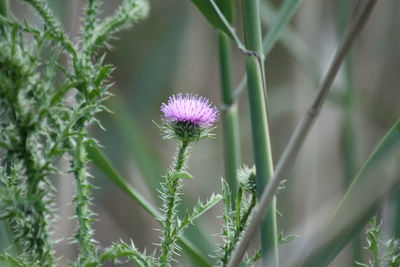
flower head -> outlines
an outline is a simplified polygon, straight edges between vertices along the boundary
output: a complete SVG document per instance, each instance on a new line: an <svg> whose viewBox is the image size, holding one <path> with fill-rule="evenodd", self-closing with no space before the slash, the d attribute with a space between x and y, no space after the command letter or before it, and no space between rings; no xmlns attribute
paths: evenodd
<svg viewBox="0 0 400 267"><path fill-rule="evenodd" d="M212 105L210 100L201 96L189 94L185 94L184 98L182 94L178 94L170 97L168 103L168 104L163 103L161 107L164 117L167 122L184 122L190 124L196 125L202 127L209 127L218 120L218 112L216 107Z"/></svg>
<svg viewBox="0 0 400 267"><path fill-rule="evenodd" d="M184 96L181 94L174 95L170 97L167 104L163 103L161 107L165 124L165 137L170 138L175 137L179 139L186 139L189 141L197 140L210 135L210 132L213 125L218 119L218 111L209 99L197 95L187 94Z"/></svg>

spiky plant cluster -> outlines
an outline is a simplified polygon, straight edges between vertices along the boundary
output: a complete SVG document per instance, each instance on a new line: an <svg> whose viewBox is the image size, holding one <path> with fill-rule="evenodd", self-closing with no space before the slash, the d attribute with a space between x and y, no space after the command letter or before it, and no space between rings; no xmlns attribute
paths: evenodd
<svg viewBox="0 0 400 267"><path fill-rule="evenodd" d="M75 215L78 224L75 239L79 245L79 254L72 266L98 266L108 260L118 263L127 260L135 262L139 266L170 266L178 249L177 241L182 235L185 228L221 200L223 196L213 195L204 203L199 201L192 211L180 219L177 214L183 179L192 178L185 170L191 144L211 135L212 125L218 118L218 112L208 99L194 95L179 95L171 97L169 102L161 107L164 114L162 126L164 137L173 138L179 142L179 149L173 165L165 177L161 194L164 216L161 221L164 230L160 246L150 255L139 252L133 244L129 245L121 241L102 251L94 239L91 225L94 220L90 207L92 198L90 192L92 186L89 180L87 146L96 141L88 136L87 127L95 123L101 126L94 116L99 112L106 109L102 104L109 96L108 90L111 85L107 81L113 69L112 65L103 65L104 56L96 57L98 49L110 46L107 42L112 34L146 15L148 8L146 0L124 0L114 14L102 21L98 18L100 0L88 0L81 39L77 42L72 42L63 30L59 21L48 7L45 0L21 0L32 6L44 21L43 29L20 22L12 17L0 17L0 24L4 37L0 41L0 119L2 126L0 130L1 161L4 167L0 174L0 218L5 220L10 227L16 256L6 253L0 256L0 262L7 262L14 266L55 266L51 229L54 218L53 196L56 192L47 177L60 171L53 165L56 158L69 154L71 158L70 165L76 181L76 192L74 197ZM61 55L66 56L71 64L64 68L60 59ZM43 57L44 49L53 51L51 58ZM29 42L22 37L27 34L33 37Z"/></svg>
<svg viewBox="0 0 400 267"><path fill-rule="evenodd" d="M161 250L160 263L165 266L172 261L173 255L178 247L177 245L177 241L181 233L178 233L178 229L180 221L178 219L177 208L181 200L180 195L181 195L182 183L180 183L180 179L184 177L182 173L185 171L186 166L186 162L188 159L188 155L187 151L189 144L186 140L180 146L176 157L175 158L175 166L171 168L171 169L165 177L165 182L161 183L160 197L162 201L162 207L161 209L165 216L163 220L163 236L161 244Z"/></svg>
<svg viewBox="0 0 400 267"><path fill-rule="evenodd" d="M368 235L367 242L368 246L364 248L370 252L371 256L367 264L358 262L356 262L357 265L365 267L376 267L380 266L395 267L400 266L400 240L392 238L386 241L382 240L382 229L381 224L377 224L375 216L370 222L370 228L366 230L367 237Z"/></svg>
<svg viewBox="0 0 400 267"><path fill-rule="evenodd" d="M109 95L108 90L111 84L106 82L113 70L112 66L103 64L104 55L96 60L96 53L100 48L108 46L107 41L113 33L146 16L149 7L145 0L125 0L112 16L101 21L97 18L100 4L99 0L88 0L87 14L82 33L82 39L75 43L71 42L63 30L59 21L48 7L45 0L21 0L31 5L44 21L44 29L37 28L26 23L22 24L12 17L0 17L0 24L3 30L0 40L0 132L1 160L4 167L1 173L0 204L1 219L6 219L12 230L12 237L16 246L16 251L20 251L29 266L54 266L55 262L53 255L50 226L53 219L52 196L54 192L48 179L49 175L59 172L53 165L54 159L67 153L71 155L71 172L75 175L77 186L75 199L78 228L75 236L80 246L80 253L76 262L77 266L95 266L101 263L97 245L93 242L93 232L91 225L93 218L90 208L90 193L91 185L88 179L90 175L87 170L86 146L94 140L89 137L86 130L89 125L98 122L95 117L96 113L106 109L102 104ZM66 68L61 67L60 55L66 55L72 64ZM44 57L41 52L46 49L53 51L53 56L49 58ZM75 101L66 101L67 95L75 97ZM31 41L24 40L24 34L29 34ZM61 82L59 78L60 70L63 74Z"/></svg>
<svg viewBox="0 0 400 267"><path fill-rule="evenodd" d="M223 244L220 246L216 256L219 266L225 266L227 265L231 255L239 241L248 222L251 213L257 202L255 179L255 168L249 168L244 166L238 170L238 178L240 186L237 193L236 202L233 208L231 202L232 194L226 182L222 179L222 187L224 206L224 210L222 218L225 222L225 225L220 234L223 240ZM247 255L243 261L242 264L246 266L251 266L261 255L258 250L250 259Z"/></svg>
<svg viewBox="0 0 400 267"><path fill-rule="evenodd" d="M160 197L162 201L162 210L164 217L161 222L163 227L163 233L162 240L160 244L160 255L157 261L160 266L169 266L180 249L177 243L178 239L182 236L185 229L197 219L221 200L222 196L218 194L212 194L208 200L203 203L199 200L195 207L193 208L191 213L186 212L184 218L179 218L178 213L178 207L181 201L182 189L181 179L192 179L192 177L189 173L185 172L186 164L188 158L187 147L189 145L184 142L180 145L174 165L165 177L165 181L161 183Z"/></svg>
<svg viewBox="0 0 400 267"><path fill-rule="evenodd" d="M4 168L1 177L4 184L1 188L1 196L9 201L2 201L1 210L12 229L15 242L23 253L27 253L29 260L32 264L42 264L50 267L53 263L52 243L49 239L49 226L52 220L50 215L51 207L51 186L48 180L48 176L56 171L52 165L53 157L66 150L63 144L56 141L62 138L64 120L68 120L70 116L67 107L58 101L53 101L54 91L52 77L54 73L54 67L60 53L56 50L53 57L45 61L40 60L40 51L51 43L48 39L49 31L39 32L26 25L20 25L14 21L10 21L10 26L5 28L5 32L0 41L0 140L2 151L2 164ZM21 29L31 32L34 40L28 45L21 35ZM40 64L46 64L50 67L40 72Z"/></svg>
<svg viewBox="0 0 400 267"><path fill-rule="evenodd" d="M218 112L212 105L208 99L187 94L183 97L182 93L177 95L170 97L168 104L163 103L161 107L163 123L160 128L165 139L175 139L179 145L178 151L175 157L174 162L161 185L160 195L162 202L162 206L161 210L165 216L161 221L163 228L163 234L160 246L161 253L158 259L160 266L169 266L173 260L179 249L177 242L182 235L185 228L222 199L221 195L212 195L208 201L204 204L199 201L191 214L187 213L183 219L178 217L178 207L181 200L180 196L182 193L182 179L190 179L193 177L185 171L189 155L188 151L191 144L205 137L209 137L211 132L213 123L218 119Z"/></svg>

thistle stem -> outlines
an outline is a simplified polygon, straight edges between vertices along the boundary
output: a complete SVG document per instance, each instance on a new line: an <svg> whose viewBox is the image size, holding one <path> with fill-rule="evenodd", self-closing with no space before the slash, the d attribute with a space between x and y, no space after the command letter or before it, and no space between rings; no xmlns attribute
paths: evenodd
<svg viewBox="0 0 400 267"><path fill-rule="evenodd" d="M167 195L165 200L167 209L165 218L163 221L164 230L164 234L161 246L162 250L160 258L160 262L161 266L168 266L170 261L174 246L178 239L177 237L176 228L175 218L177 213L177 196L179 193L180 187L180 178L173 179L171 182L169 179L169 175L167 175L166 180L166 187L168 191ZM178 153L175 159L175 165L173 169L173 174L179 173L184 169L186 162L186 151L189 144L188 140L185 137L179 147Z"/></svg>
<svg viewBox="0 0 400 267"><path fill-rule="evenodd" d="M249 55L246 58L246 67L251 120L253 139L254 156L257 176L256 180L257 186L257 193L260 198L263 190L273 173L273 165L271 149L270 137L266 103L265 78L262 61L256 57ZM259 0L242 0L242 7L246 45L246 49L262 54L262 37L259 12ZM265 260L268 253L273 253L274 257L274 266L279 267L279 261L277 237L276 212L275 209L276 204L274 200L268 213L264 219L261 228L261 240L263 261Z"/></svg>
<svg viewBox="0 0 400 267"><path fill-rule="evenodd" d="M93 254L93 239L91 226L92 218L92 213L89 208L90 200L90 194L89 190L91 186L88 180L88 175L86 169L87 155L84 142L84 133L82 129L79 137L77 139L73 164L74 174L76 181L77 191L74 200L76 204L76 215L78 222L78 228L76 236L80 246L80 251L78 261L78 266L85 263Z"/></svg>
<svg viewBox="0 0 400 267"><path fill-rule="evenodd" d="M239 130L238 113L237 106L233 104L231 73L231 50L229 37L224 32L218 32L220 66L220 72L222 91L222 99L223 109L222 113L223 121L223 129L225 160L225 173L229 183L229 185L233 193L231 203L235 203L235 196L238 189L237 172L240 162L240 151Z"/></svg>
<svg viewBox="0 0 400 267"><path fill-rule="evenodd" d="M225 252L223 259L224 266L226 266L230 257L233 252L246 225L249 217L251 213L257 202L257 196L253 194L251 197L251 201L249 206L243 216L238 216L242 218L238 218L240 219L236 221L236 230L233 239L227 245L227 249L225 249L224 248ZM239 188L239 192L241 192L241 188ZM240 201L242 200L237 200ZM240 210L239 213L240 215Z"/></svg>

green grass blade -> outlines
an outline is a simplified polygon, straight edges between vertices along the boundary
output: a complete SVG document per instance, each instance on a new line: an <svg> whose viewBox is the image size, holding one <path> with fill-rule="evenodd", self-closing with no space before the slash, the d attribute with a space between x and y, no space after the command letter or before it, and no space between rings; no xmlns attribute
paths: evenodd
<svg viewBox="0 0 400 267"><path fill-rule="evenodd" d="M230 38L234 38L232 31L232 29L228 26L226 22L230 22L232 18L231 14L230 17L225 17L225 23L218 12L213 6L211 1L209 0L191 0L191 1L198 9L211 25L213 25L215 28L220 30L226 33ZM225 12L229 5L225 5L219 6L221 12Z"/></svg>
<svg viewBox="0 0 400 267"><path fill-rule="evenodd" d="M368 222L377 212L382 201L390 196L400 185L400 174L398 174L392 179L387 178L375 167L381 162L394 154L395 161L399 162L400 140L400 118L394 125L376 147L367 160L354 179L351 185L323 232L315 242L312 242L312 248L310 252L303 262L301 266L326 266L352 239Z"/></svg>
<svg viewBox="0 0 400 267"><path fill-rule="evenodd" d="M161 216L160 212L155 208L138 192L123 179L107 158L99 148L95 144L87 147L88 156L92 161L97 168L101 171L115 184L132 198L150 214L156 219L159 220ZM208 259L204 256L191 244L185 239L181 238L179 243L183 247L185 251L189 256L191 260L200 266L212 266Z"/></svg>
<svg viewBox="0 0 400 267"><path fill-rule="evenodd" d="M217 5L218 5L222 13L230 24L232 24L233 20L233 14L234 10L233 5L233 0L219 0L218 2L217 0Z"/></svg>
<svg viewBox="0 0 400 267"><path fill-rule="evenodd" d="M222 31L227 34L230 38L234 38L232 32L232 30L227 26L228 18L225 18L226 22L225 23L221 17L215 9L210 1L211 0L190 0L197 8L201 13L206 18L209 23L217 29Z"/></svg>
<svg viewBox="0 0 400 267"><path fill-rule="evenodd" d="M179 242L180 247L184 250L194 266L203 267L211 267L213 266L208 259L205 258L200 252L195 249L194 250L194 245L188 240L184 238L181 238Z"/></svg>
<svg viewBox="0 0 400 267"><path fill-rule="evenodd" d="M155 208L153 208L151 204L138 192L123 179L103 153L98 147L94 145L87 146L88 157L101 172L115 184L126 193L142 206L149 214L156 218L160 218L161 216L160 212Z"/></svg>
<svg viewBox="0 0 400 267"><path fill-rule="evenodd" d="M191 0L201 12L206 19L217 29L223 32L232 39L239 49L243 52L249 52L245 47L236 33L234 28L230 24L230 23L223 13L223 11L219 5L217 5L222 3L218 3L214 0ZM230 5L226 6L222 6L222 8L226 8Z"/></svg>

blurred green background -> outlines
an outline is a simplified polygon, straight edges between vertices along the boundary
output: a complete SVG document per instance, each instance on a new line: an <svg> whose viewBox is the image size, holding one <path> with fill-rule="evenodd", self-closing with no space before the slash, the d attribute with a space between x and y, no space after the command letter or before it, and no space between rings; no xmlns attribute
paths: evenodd
<svg viewBox="0 0 400 267"><path fill-rule="evenodd" d="M150 1L151 13L147 19L128 30L122 31L112 43L113 49L107 53L106 61L118 67L113 74L114 85L111 90L114 95L107 103L113 114L102 113L99 117L107 131L92 126L91 134L100 141L106 154L123 177L156 206L158 202L157 195L158 182L167 169L176 149L174 141L163 141L157 128L152 121L160 122L160 106L172 93L187 92L209 97L217 106L221 107L217 34L188 0L169 0L165 1ZM302 235L294 229L305 222L314 210L331 209L336 197L344 192L347 175L353 176L372 149L400 114L399 72L400 68L400 2L396 0L379 1L369 21L353 47L349 58L334 84L334 89L290 173L286 187L278 196L278 209L284 216L278 218L279 232ZM297 122L311 100L316 88L332 57L346 22L354 6L353 1L324 0L303 0L288 28L283 31L281 40L276 44L266 60L266 69L272 137L273 156L277 161ZM104 247L119 239L127 241L133 239L139 248L151 250L160 241L157 222L130 198L92 166L93 182L97 187L93 192L97 220L94 224L96 238ZM195 145L188 168L195 180L185 181L185 204L193 206L199 198L203 200L213 192L220 192L220 180L224 175L222 124L218 123L215 139L204 140ZM54 180L58 187L57 204L60 212L55 229L55 237L61 239L57 246L57 253L64 256L60 261L65 263L76 255L76 245L69 240L74 230L72 195L74 191L73 178L66 174ZM192 228L188 230L188 235L207 255L213 252L222 220L218 218L223 208L219 205L198 222L203 234ZM52 0L48 3L63 20L66 30L72 38L79 36L85 0ZM239 100L241 154L243 163L253 165L253 159L247 94L243 91ZM263 28L266 34L274 19L273 15L282 2L262 0ZM244 57L237 49L233 49L233 84L237 85L244 73ZM19 18L25 17L29 22L41 22L27 6L11 0L11 11ZM350 266L351 251L345 249L331 266ZM107 1L102 4L103 16L109 14L121 1ZM386 172L400 172L397 161L386 165ZM237 9L235 26L242 37L242 27ZM346 119L350 120L350 137L346 124ZM68 170L67 163L62 163L62 170ZM344 140L350 140L350 145L344 145ZM312 229L314 224L309 223L307 228ZM188 263L181 261L182 267Z"/></svg>

